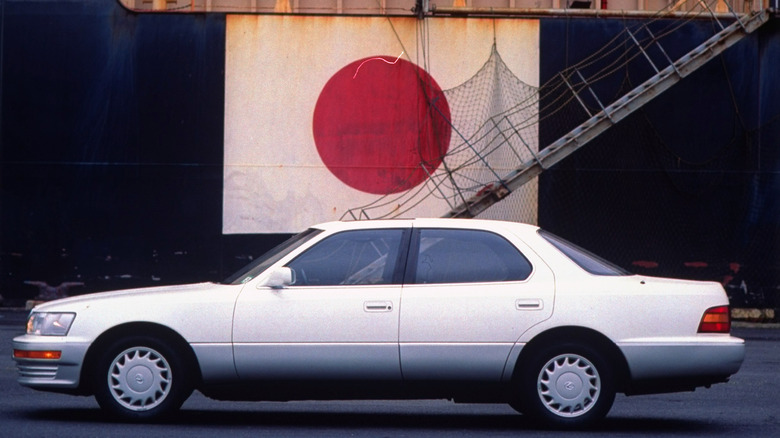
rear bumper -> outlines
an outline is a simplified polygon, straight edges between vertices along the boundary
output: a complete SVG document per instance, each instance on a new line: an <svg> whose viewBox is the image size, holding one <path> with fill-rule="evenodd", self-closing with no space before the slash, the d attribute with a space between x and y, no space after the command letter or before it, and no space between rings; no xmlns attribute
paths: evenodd
<svg viewBox="0 0 780 438"><path fill-rule="evenodd" d="M668 392L672 390L685 390L727 381L729 377L738 371L745 358L745 340L729 336L713 337L704 339L698 338L689 342L654 340L643 342L630 342L619 345L627 361L630 373L631 386L635 388L647 387L640 392ZM649 391L655 388L659 391Z"/></svg>

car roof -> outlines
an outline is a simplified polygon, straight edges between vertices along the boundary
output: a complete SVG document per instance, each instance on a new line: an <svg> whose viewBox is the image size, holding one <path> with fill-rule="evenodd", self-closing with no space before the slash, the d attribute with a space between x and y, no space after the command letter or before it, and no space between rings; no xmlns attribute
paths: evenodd
<svg viewBox="0 0 780 438"><path fill-rule="evenodd" d="M539 228L534 225L517 222L483 219L441 218L416 218L412 219L392 219L326 222L311 227L332 232L345 230L375 228L405 228L409 227L442 228L461 228L478 229L498 231L510 229L515 232L521 233L532 232L536 232Z"/></svg>

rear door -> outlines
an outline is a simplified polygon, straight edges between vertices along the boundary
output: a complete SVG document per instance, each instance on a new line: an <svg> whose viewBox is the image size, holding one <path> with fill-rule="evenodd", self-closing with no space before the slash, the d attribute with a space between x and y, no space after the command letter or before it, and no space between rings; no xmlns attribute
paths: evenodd
<svg viewBox="0 0 780 438"><path fill-rule="evenodd" d="M423 228L414 230L402 299L399 340L402 371L405 380L464 380L497 381L501 379L510 351L521 334L535 324L550 317L553 309L554 283L552 271L528 248L518 241L512 241L494 232L470 229Z"/></svg>

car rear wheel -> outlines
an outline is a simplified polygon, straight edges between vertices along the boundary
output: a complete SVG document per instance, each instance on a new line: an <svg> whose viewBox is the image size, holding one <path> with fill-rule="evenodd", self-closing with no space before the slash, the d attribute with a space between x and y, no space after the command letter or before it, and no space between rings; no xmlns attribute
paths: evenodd
<svg viewBox="0 0 780 438"><path fill-rule="evenodd" d="M614 402L615 394L614 374L609 363L599 351L587 345L565 344L546 347L534 352L522 366L519 378L520 406L522 412L544 426L556 428L584 428L605 417Z"/></svg>
<svg viewBox="0 0 780 438"><path fill-rule="evenodd" d="M156 420L173 411L177 410L192 392L192 384L180 355L165 343L157 339L143 336L135 336L118 339L98 359L93 385L96 399L101 407L118 419L138 421L151 421Z"/></svg>

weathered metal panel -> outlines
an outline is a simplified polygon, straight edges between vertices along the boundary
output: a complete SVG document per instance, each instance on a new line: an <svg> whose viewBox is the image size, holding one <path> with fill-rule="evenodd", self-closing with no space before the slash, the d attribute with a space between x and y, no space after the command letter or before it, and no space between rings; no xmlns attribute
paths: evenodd
<svg viewBox="0 0 780 438"><path fill-rule="evenodd" d="M8 1L4 2L2 12L2 80L1 179L0 258L3 273L0 292L6 300L34 297L40 291L22 282L26 280L43 280L55 286L66 280L84 282L84 287L72 289L72 293L220 276L222 148L224 77L224 16L136 15L112 1Z"/></svg>
<svg viewBox="0 0 780 438"><path fill-rule="evenodd" d="M67 280L86 283L75 292L186 281L217 280L286 235L223 235L223 166L233 159L223 146L271 137L295 161L308 155L299 145L311 145L311 127L297 120L311 118L311 104L327 79L350 62L375 55L398 56L398 40L382 19L322 17L233 17L258 45L244 54L244 70L236 70L227 40L234 42L222 14L135 14L108 0L5 0L1 11L2 55L0 95L0 294L15 304L39 293L24 280L45 280L54 285ZM543 174L539 184L539 224L642 273L723 280L736 304L776 305L780 260L780 192L780 83L775 78L780 66L780 27L777 18L583 149ZM538 20L439 18L429 20L428 34L419 32L421 23L411 18L393 21L410 62L423 66L444 90L465 82L487 58L496 25L498 49L515 72L537 85L601 47L632 19L543 17ZM673 57L684 54L690 42L713 31L709 21L692 21L663 48ZM650 67L645 60L636 59L619 79L596 87L599 95L615 94ZM540 123L541 143L567 130L566 115L582 110L574 105ZM298 196L295 185L266 215L305 204L287 201ZM303 170L301 180L316 186L321 178ZM267 111L256 126L248 115L253 109ZM537 37L524 26L535 22ZM252 104L234 115L235 105ZM254 162L239 154L235 163ZM300 31L312 38L296 39Z"/></svg>

